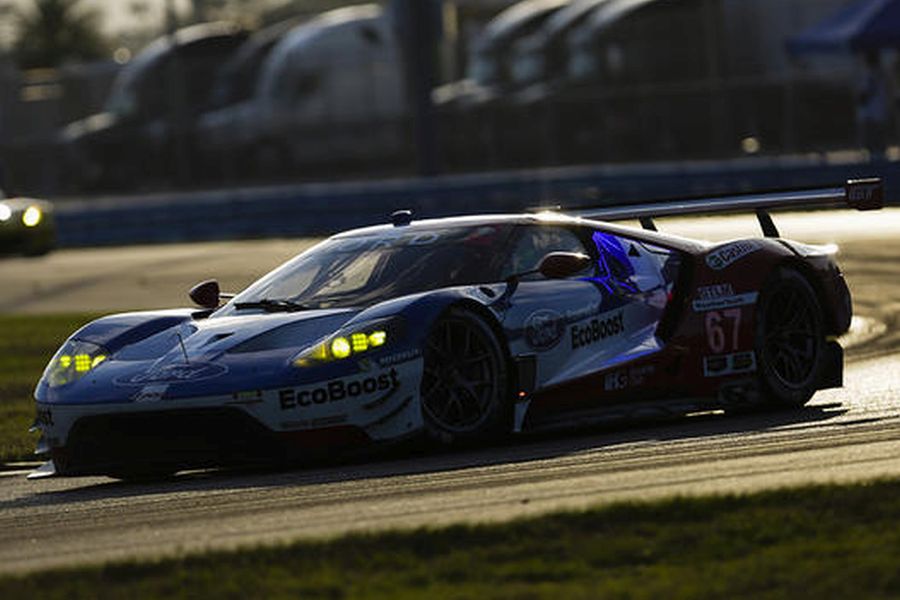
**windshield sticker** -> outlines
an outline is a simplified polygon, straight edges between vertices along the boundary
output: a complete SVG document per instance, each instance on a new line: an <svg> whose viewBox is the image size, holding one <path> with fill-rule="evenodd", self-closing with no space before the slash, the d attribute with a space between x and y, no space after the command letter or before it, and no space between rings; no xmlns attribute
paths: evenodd
<svg viewBox="0 0 900 600"><path fill-rule="evenodd" d="M405 235L398 237L389 237L373 240L367 250L373 250L381 248L385 248L409 246L423 246L433 244L440 241L442 236L437 232L424 232L413 235Z"/></svg>
<svg viewBox="0 0 900 600"><path fill-rule="evenodd" d="M461 240L464 244L479 245L491 245L497 243L497 237L501 232L500 228L495 226L482 226L471 232L471 233Z"/></svg>
<svg viewBox="0 0 900 600"><path fill-rule="evenodd" d="M466 246L493 248L498 242L498 237L510 231L507 226L484 225L477 227L455 227L446 229L421 231L410 233L402 228L379 232L378 234L358 237L338 238L338 251L343 252L355 252L372 251L385 248L418 247L442 244L462 244Z"/></svg>
<svg viewBox="0 0 900 600"><path fill-rule="evenodd" d="M410 247L431 245L444 241L439 231L429 231L414 234L384 235L377 237L349 238L340 241L340 251L349 252L372 251L385 248Z"/></svg>
<svg viewBox="0 0 900 600"><path fill-rule="evenodd" d="M711 252L706 258L707 265L714 270L723 270L744 257L758 250L763 246L757 242L749 240L729 243L722 246Z"/></svg>

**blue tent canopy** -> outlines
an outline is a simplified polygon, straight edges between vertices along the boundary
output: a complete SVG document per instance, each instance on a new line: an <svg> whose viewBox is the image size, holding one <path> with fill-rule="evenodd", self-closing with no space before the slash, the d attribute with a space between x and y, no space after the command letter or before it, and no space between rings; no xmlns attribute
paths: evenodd
<svg viewBox="0 0 900 600"><path fill-rule="evenodd" d="M900 48L900 0L856 0L821 22L789 39L787 45L790 52L795 54L818 53L863 52L885 48Z"/></svg>

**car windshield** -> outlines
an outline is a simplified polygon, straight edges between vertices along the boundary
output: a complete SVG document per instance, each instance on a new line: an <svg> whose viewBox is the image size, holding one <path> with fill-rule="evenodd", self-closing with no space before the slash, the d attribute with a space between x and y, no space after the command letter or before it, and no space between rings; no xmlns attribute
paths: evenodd
<svg viewBox="0 0 900 600"><path fill-rule="evenodd" d="M363 307L392 298L446 287L499 281L503 262L514 226L507 224L473 225L474 226L396 228L386 231L329 239L305 252L254 283L219 312L217 316L228 315L245 308L292 310L315 308Z"/></svg>

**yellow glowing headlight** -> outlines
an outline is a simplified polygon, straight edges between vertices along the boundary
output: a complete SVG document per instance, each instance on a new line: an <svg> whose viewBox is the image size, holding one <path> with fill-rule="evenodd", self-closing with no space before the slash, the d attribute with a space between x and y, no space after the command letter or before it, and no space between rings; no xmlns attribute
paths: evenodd
<svg viewBox="0 0 900 600"><path fill-rule="evenodd" d="M74 382L95 369L108 358L106 353L100 346L87 342L75 340L70 340L63 346L51 360L44 372L44 379L51 388Z"/></svg>
<svg viewBox="0 0 900 600"><path fill-rule="evenodd" d="M388 339L395 342L399 328L397 318L386 321L382 320L371 324L349 327L320 343L304 351L293 360L294 366L305 367L363 355L368 352L381 347L388 343Z"/></svg>
<svg viewBox="0 0 900 600"><path fill-rule="evenodd" d="M352 343L352 348L353 352L362 352L367 350L369 346L368 341L369 336L364 333L353 333L351 337Z"/></svg>
<svg viewBox="0 0 900 600"><path fill-rule="evenodd" d="M351 355L351 346L347 339L343 337L337 337L331 344L331 353L334 358L342 359Z"/></svg>
<svg viewBox="0 0 900 600"><path fill-rule="evenodd" d="M92 361L90 356L87 354L79 354L74 357L75 367L75 371L79 373L84 373L90 370Z"/></svg>
<svg viewBox="0 0 900 600"><path fill-rule="evenodd" d="M36 206L29 206L22 215L22 223L27 227L35 227L41 222L43 215L41 209Z"/></svg>

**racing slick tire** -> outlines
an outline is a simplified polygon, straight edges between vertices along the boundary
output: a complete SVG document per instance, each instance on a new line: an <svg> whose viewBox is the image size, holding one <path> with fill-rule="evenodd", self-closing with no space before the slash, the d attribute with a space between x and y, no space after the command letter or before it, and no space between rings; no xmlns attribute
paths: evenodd
<svg viewBox="0 0 900 600"><path fill-rule="evenodd" d="M815 291L803 275L791 268L778 268L768 279L759 298L755 334L755 346L758 362L758 369L763 402L770 406L792 408L803 406L815 394L825 360L825 329L823 313Z"/></svg>
<svg viewBox="0 0 900 600"><path fill-rule="evenodd" d="M434 323L426 338L424 349L424 363L421 390L421 403L426 432L429 438L444 445L455 445L485 441L508 433L511 428L511 409L508 361L494 331L484 319L470 310L453 306Z"/></svg>

